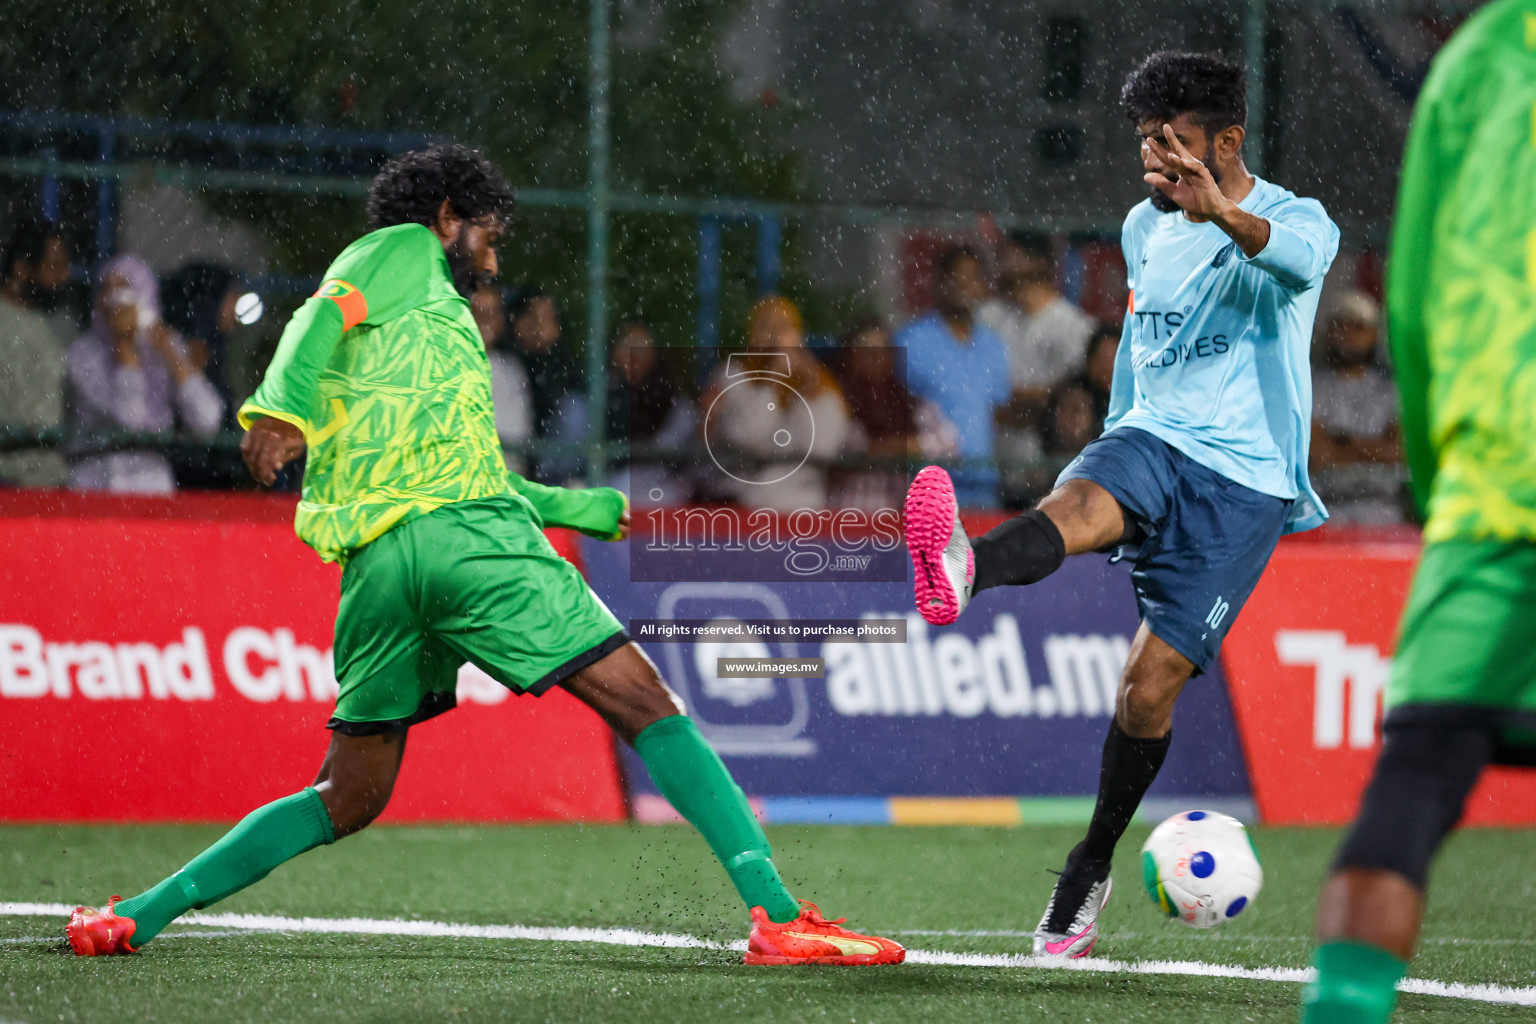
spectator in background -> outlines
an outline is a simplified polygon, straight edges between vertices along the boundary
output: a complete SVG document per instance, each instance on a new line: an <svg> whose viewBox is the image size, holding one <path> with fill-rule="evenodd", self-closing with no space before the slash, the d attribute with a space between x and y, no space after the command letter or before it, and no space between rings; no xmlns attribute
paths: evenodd
<svg viewBox="0 0 1536 1024"><path fill-rule="evenodd" d="M24 218L13 230L5 255L5 266L0 271L6 300L43 317L63 348L68 346L79 333L80 324L73 307L73 287L69 245L54 224L40 218Z"/></svg>
<svg viewBox="0 0 1536 1024"><path fill-rule="evenodd" d="M45 314L38 308L37 270L47 235L44 224L29 220L15 227L0 257L0 427L35 430L59 427L63 418L66 361L64 344L59 341ZM0 453L0 485L36 487L59 487L67 481L67 468L58 451L35 449Z"/></svg>
<svg viewBox="0 0 1536 1024"><path fill-rule="evenodd" d="M1123 331L1121 326L1100 323L1096 326L1088 341L1086 356L1081 382L1094 401L1095 414L1101 430L1109 412L1116 360Z"/></svg>
<svg viewBox="0 0 1536 1024"><path fill-rule="evenodd" d="M933 403L957 431L960 453L965 458L991 460L994 455L995 432L994 416L1010 395L1010 372L1006 345L993 329L975 321L974 310L987 294L981 261L971 248L959 245L944 252L935 263L934 308L913 320L896 335L896 343L906 348L909 386L916 395ZM961 505L989 506L997 504L997 471L992 467L959 470L951 474Z"/></svg>
<svg viewBox="0 0 1536 1024"><path fill-rule="evenodd" d="M1121 332L1116 326L1100 324L1096 327L1087 343L1082 373L1062 382L1052 391L1041 433L1043 461L1026 472L1030 504L1049 491L1064 461L1075 456L1089 443L1102 434L1109 409L1115 363Z"/></svg>
<svg viewBox="0 0 1536 1024"><path fill-rule="evenodd" d="M677 389L662 362L651 330L638 322L625 322L618 327L612 351L606 402L606 433L609 441L627 441L633 448L678 449L687 444L697 433L698 417L695 409ZM635 504L684 504L691 496L685 465L632 454L632 458L615 460L616 473L612 485L627 493Z"/></svg>
<svg viewBox="0 0 1536 1024"><path fill-rule="evenodd" d="M1402 464L1395 388L1381 358L1379 306L1372 296L1354 289L1341 295L1326 323L1320 361L1313 366L1313 421L1310 466L1319 473L1318 489L1335 522L1386 524L1402 521L1401 475L1389 469Z"/></svg>
<svg viewBox="0 0 1536 1024"><path fill-rule="evenodd" d="M588 418L585 397L581 391L583 379L569 349L564 345L558 309L554 297L538 286L528 284L515 294L510 309L514 350L527 372L531 388L534 436L541 439L578 442L586 438ZM571 455L535 459L532 474L541 483L562 483L580 475L581 460Z"/></svg>
<svg viewBox="0 0 1536 1024"><path fill-rule="evenodd" d="M772 358L746 362L727 357L717 370L701 402L709 444L717 458L724 452L754 461L750 469L721 465L730 475L721 484L732 499L747 507L786 510L824 507L827 501L827 462L842 454L850 423L847 406L833 376L805 346L804 324L799 309L787 299L777 295L762 298L748 315L747 352ZM786 387L798 394L800 401L784 401ZM797 456L808 449L809 455L802 465ZM736 372L750 366L749 374Z"/></svg>
<svg viewBox="0 0 1536 1024"><path fill-rule="evenodd" d="M161 320L158 282L150 266L136 257L124 255L108 261L101 269L91 328L71 345L68 354L69 406L74 427L82 431L170 432L178 426L204 438L217 434L225 405L214 387L192 362L180 338ZM172 466L165 455L151 451L128 451L77 457L71 471L71 485L77 488L135 493L171 493L176 489Z"/></svg>
<svg viewBox="0 0 1536 1024"><path fill-rule="evenodd" d="M528 374L518 357L501 345L508 331L508 317L502 290L497 286L481 285L470 299L471 310L486 349L490 372L497 433L503 447L521 445L533 436L534 420L531 388ZM527 462L521 453L503 452L508 468L522 475Z"/></svg>
<svg viewBox="0 0 1536 1024"><path fill-rule="evenodd" d="M165 282L161 292L164 322L181 336L183 347L191 364L213 384L228 408L232 398L226 377L227 342L237 323L236 308L243 291L239 274L227 265L208 262L193 262L184 266Z"/></svg>
<svg viewBox="0 0 1536 1024"><path fill-rule="evenodd" d="M1103 420L1097 413L1093 395L1080 382L1072 381L1064 384L1052 393L1044 435L1044 450L1051 455L1075 455L1102 433Z"/></svg>
<svg viewBox="0 0 1536 1024"><path fill-rule="evenodd" d="M1056 386L1079 375L1094 321L1059 293L1050 241L1043 235L1014 233L1005 244L1000 255L999 296L980 305L976 318L999 334L1008 347L1011 391L1009 418L1014 425L1027 428L1040 426Z"/></svg>
<svg viewBox="0 0 1536 1024"><path fill-rule="evenodd" d="M889 330L876 319L862 322L845 335L835 366L837 379L849 409L852 421L848 450L888 462L869 469L850 469L837 473L832 502L835 507L874 509L901 507L908 482L905 461L910 456L936 458L952 456L957 450L953 428L931 404L918 399L907 388L904 351L894 348Z"/></svg>

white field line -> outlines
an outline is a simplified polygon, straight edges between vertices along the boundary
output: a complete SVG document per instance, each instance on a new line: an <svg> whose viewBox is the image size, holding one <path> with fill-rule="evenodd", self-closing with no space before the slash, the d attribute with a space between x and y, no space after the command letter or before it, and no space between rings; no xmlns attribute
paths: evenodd
<svg viewBox="0 0 1536 1024"><path fill-rule="evenodd" d="M444 922L351 918L298 918L268 915L226 914L189 914L178 920L182 924L241 930L301 933L530 940L553 942L595 943L636 947L684 948L743 951L745 942L723 944L695 936L624 929L455 924ZM949 966L1080 971L1090 973L1193 976L1290 983L1306 982L1313 972L1299 968L1247 968L1193 961L1119 961L1097 958L1064 961L1019 954L982 954L908 950L908 963ZM1517 988L1497 985L1448 983L1422 979L1405 979L1397 986L1401 992L1501 1004L1536 1006L1536 987ZM69 904L0 902L0 916L65 918L74 908Z"/></svg>
<svg viewBox="0 0 1536 1024"><path fill-rule="evenodd" d="M1100 936L1107 939L1132 939L1144 941L1192 941L1218 944L1264 943L1311 944L1314 940L1308 936L1286 936L1229 934L1218 930L1200 932L1182 929L1169 929L1162 934L1131 931L1103 931ZM1033 938L1032 930L912 929L886 929L885 933L894 936L923 936L979 938ZM1506 938L1473 938L1440 936L1419 938L1419 945L1470 946L1525 946L1536 945L1536 939Z"/></svg>
<svg viewBox="0 0 1536 1024"><path fill-rule="evenodd" d="M243 936L248 937L255 933L250 929L239 929L235 930L210 930L161 932L154 941L194 937L198 938ZM47 943L58 944L63 942L62 931L49 935L16 937L0 939L0 945L14 945ZM8 1023L0 1020L0 1024Z"/></svg>

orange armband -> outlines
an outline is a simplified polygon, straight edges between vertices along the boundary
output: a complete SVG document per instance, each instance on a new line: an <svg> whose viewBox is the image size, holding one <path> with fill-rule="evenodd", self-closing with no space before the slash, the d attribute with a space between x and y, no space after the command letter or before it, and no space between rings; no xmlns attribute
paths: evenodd
<svg viewBox="0 0 1536 1024"><path fill-rule="evenodd" d="M343 322L343 331L349 330L365 320L368 314L368 307L364 294L354 285L342 279L328 279L322 283L314 296L334 301L342 314Z"/></svg>

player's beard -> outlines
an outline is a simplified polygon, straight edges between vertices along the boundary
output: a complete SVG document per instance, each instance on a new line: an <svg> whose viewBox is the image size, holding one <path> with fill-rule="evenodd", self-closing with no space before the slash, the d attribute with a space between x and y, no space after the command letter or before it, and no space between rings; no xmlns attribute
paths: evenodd
<svg viewBox="0 0 1536 1024"><path fill-rule="evenodd" d="M477 269L475 260L466 243L467 226L462 226L456 238L444 249L455 289L467 299L471 298L476 290L483 284L489 283Z"/></svg>
<svg viewBox="0 0 1536 1024"><path fill-rule="evenodd" d="M1171 213L1178 212L1181 208L1173 199L1156 187L1152 187L1150 197L1150 201L1154 208L1164 213ZM1223 177L1222 172L1214 165L1206 164L1214 182L1219 186Z"/></svg>
<svg viewBox="0 0 1536 1024"><path fill-rule="evenodd" d="M1174 200L1158 188L1152 187L1150 194L1150 201L1154 208L1163 213L1171 213L1178 212L1181 208Z"/></svg>

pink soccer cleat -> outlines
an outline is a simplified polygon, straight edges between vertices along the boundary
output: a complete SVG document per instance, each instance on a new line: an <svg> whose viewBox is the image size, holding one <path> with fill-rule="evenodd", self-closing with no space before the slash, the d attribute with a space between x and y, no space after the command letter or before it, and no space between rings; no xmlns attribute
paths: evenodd
<svg viewBox="0 0 1536 1024"><path fill-rule="evenodd" d="M1064 874L1059 880L1033 938L1033 952L1035 956L1056 957L1071 959L1085 957L1091 952L1098 939L1098 918L1112 891L1112 882L1109 878L1093 883L1084 891L1081 885L1073 885Z"/></svg>
<svg viewBox="0 0 1536 1024"><path fill-rule="evenodd" d="M943 468L928 465L918 473L908 490L905 506L905 538L913 564L915 600L918 611L927 622L934 625L947 625L954 622L970 600L975 576L974 554L961 522L952 480Z"/></svg>

